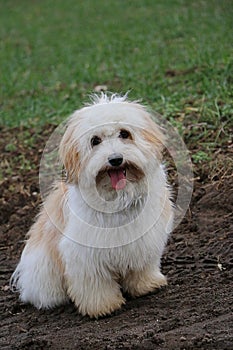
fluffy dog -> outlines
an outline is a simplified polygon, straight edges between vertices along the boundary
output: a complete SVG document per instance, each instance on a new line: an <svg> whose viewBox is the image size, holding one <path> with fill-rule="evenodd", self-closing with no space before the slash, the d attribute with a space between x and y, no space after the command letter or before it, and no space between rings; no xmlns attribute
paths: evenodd
<svg viewBox="0 0 233 350"><path fill-rule="evenodd" d="M131 102L124 96L102 94L101 96L93 96L92 103L75 112L69 119L65 132L60 143L59 155L66 172L66 180L57 182L45 201L36 221L28 233L28 238L19 263L11 279L12 287L20 291L20 297L23 302L30 302L38 308L50 308L72 299L81 314L96 317L108 314L120 308L125 302L122 291L135 297L143 295L166 284L166 278L160 271L160 261L173 221L173 210L169 188L167 184L165 171L161 161L164 137L160 129L152 120L150 115L142 105L137 102Z"/></svg>

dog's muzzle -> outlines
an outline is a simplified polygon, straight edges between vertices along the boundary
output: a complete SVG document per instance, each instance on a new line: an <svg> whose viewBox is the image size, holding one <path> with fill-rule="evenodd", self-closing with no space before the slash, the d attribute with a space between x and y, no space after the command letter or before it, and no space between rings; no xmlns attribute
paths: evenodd
<svg viewBox="0 0 233 350"><path fill-rule="evenodd" d="M128 182L135 183L141 180L145 175L144 171L140 167L133 163L128 160L124 159L123 155L120 153L113 153L107 157L108 165L102 168L97 174L96 179L97 184L101 183L101 180L108 174L110 181L112 189L117 190L123 190L126 186Z"/></svg>
<svg viewBox="0 0 233 350"><path fill-rule="evenodd" d="M112 167L108 170L108 174L111 180L111 184L113 189L118 190L123 189L126 185L126 171L125 167L122 166L123 162L123 155L119 153L114 153L108 157L108 161L111 166Z"/></svg>

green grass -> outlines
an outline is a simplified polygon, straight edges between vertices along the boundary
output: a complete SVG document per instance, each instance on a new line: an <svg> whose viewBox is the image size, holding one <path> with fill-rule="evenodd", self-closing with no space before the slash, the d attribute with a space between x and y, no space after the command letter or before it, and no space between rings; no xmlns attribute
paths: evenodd
<svg viewBox="0 0 233 350"><path fill-rule="evenodd" d="M232 27L233 9L232 0L195 0L136 0L132 1L94 0L79 1L75 0L43 0L39 1L19 0L0 1L0 45L1 89L0 112L1 124L10 126L43 124L49 122L57 124L63 120L74 110L80 107L97 85L106 85L109 91L126 93L129 89L131 98L140 99L174 123L187 138L205 143L204 152L208 152L214 142L218 142L217 133L222 137L229 137L229 129L232 116L232 42L233 32Z"/></svg>

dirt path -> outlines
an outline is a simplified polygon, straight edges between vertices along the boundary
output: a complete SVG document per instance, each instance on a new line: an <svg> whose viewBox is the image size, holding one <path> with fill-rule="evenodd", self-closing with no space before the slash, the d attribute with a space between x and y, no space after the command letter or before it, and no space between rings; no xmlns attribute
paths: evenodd
<svg viewBox="0 0 233 350"><path fill-rule="evenodd" d="M190 212L172 235L163 258L163 272L168 276L169 286L150 295L136 299L129 299L123 308L111 316L95 320L80 316L72 304L47 311L39 311L29 305L25 305L18 301L18 296L9 290L8 282L22 250L24 237L38 209L39 200L36 168L19 171L17 163L12 174L1 182L0 217L1 221L0 262L0 289L1 321L0 341L1 349L148 349L232 349L233 339L233 299L232 295L233 267L233 182L231 177L214 183L196 183ZM25 152L25 158L36 164L43 146L44 139L38 136L37 142L30 149L18 141L17 147L7 151L6 158L9 162L19 153ZM2 143L0 147L2 153L5 149ZM7 165L3 162L7 173Z"/></svg>

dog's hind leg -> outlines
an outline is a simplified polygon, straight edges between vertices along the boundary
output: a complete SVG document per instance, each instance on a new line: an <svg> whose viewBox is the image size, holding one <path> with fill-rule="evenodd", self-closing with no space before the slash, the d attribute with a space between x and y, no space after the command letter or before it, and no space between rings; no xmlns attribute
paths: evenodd
<svg viewBox="0 0 233 350"><path fill-rule="evenodd" d="M52 256L45 246L40 245L36 247L30 247L30 250L26 245L19 263L14 273L11 278L11 286L13 290L20 292L20 298L23 302L32 304L38 308L50 308L63 303L67 301L67 295L64 286L63 275L60 270L60 267L57 261Z"/></svg>

